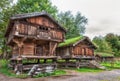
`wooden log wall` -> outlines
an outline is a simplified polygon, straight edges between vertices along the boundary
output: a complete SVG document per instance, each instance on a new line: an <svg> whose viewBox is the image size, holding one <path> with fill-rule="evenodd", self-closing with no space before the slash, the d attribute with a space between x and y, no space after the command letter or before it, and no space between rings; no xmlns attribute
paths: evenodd
<svg viewBox="0 0 120 81"><path fill-rule="evenodd" d="M52 21L48 18L44 16L45 17L40 17L28 18L27 21L31 23L39 24L40 25L45 25L43 26L54 28L58 26L54 23L52 22L54 21Z"/></svg>
<svg viewBox="0 0 120 81"><path fill-rule="evenodd" d="M25 24L19 23L17 24L16 25L16 31L19 33L17 34L28 35L36 35L37 27Z"/></svg>
<svg viewBox="0 0 120 81"><path fill-rule="evenodd" d="M50 20L50 19L44 16L44 17L34 17L34 18L30 18L26 20L31 23L34 23L45 27L42 27L43 29L47 29L48 30L48 29L51 29L48 32L50 31L50 33L43 33L43 32L45 32L44 30L42 33L44 34L46 34L46 35L49 34L51 38L53 38L53 39L63 39L64 36L62 31L61 32L59 28L58 25L56 25L55 23L54 24L52 20ZM48 28L48 29L47 29ZM47 36L46 37L47 37Z"/></svg>
<svg viewBox="0 0 120 81"><path fill-rule="evenodd" d="M94 55L94 50L90 44L88 42L84 41L80 43L74 47L73 48L73 54L75 55L79 55L92 56Z"/></svg>
<svg viewBox="0 0 120 81"><path fill-rule="evenodd" d="M61 31L51 30L50 33L52 34L50 34L53 39L61 39L62 41L63 37L62 32Z"/></svg>
<svg viewBox="0 0 120 81"><path fill-rule="evenodd" d="M24 43L23 48L23 55L34 55L35 54L34 51L35 47L34 43L30 43L26 42L28 43Z"/></svg>
<svg viewBox="0 0 120 81"><path fill-rule="evenodd" d="M35 55L39 56L43 56L44 55L43 52L45 51L44 46L40 45L38 46L36 46L36 51Z"/></svg>
<svg viewBox="0 0 120 81"><path fill-rule="evenodd" d="M75 55L81 55L92 56L94 53L92 48L84 47L85 48L79 47L76 46L73 50L74 50L73 53Z"/></svg>
<svg viewBox="0 0 120 81"><path fill-rule="evenodd" d="M47 27L42 25L38 25L32 24L32 25L26 22L27 23L23 22L21 22L16 24L15 23L15 27L16 31L15 29L16 33L14 34L19 35L19 34L22 35L36 36L37 36L37 37L45 39L47 38L47 39L51 38L52 39L57 39L63 41L64 37L64 33L62 31L55 27L54 28L50 27L50 28Z"/></svg>

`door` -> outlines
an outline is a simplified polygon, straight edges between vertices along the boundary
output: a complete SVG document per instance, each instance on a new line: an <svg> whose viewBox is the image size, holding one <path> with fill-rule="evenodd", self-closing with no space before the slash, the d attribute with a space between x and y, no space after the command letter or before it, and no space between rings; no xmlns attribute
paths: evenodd
<svg viewBox="0 0 120 81"><path fill-rule="evenodd" d="M41 56L43 56L43 47L39 45L39 46L36 47L36 55Z"/></svg>

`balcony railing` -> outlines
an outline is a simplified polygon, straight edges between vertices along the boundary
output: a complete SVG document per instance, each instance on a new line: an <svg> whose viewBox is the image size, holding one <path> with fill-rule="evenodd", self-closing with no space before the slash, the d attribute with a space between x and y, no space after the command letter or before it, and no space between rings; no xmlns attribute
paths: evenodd
<svg viewBox="0 0 120 81"><path fill-rule="evenodd" d="M61 40L62 41L63 36L61 32L57 30L44 27L45 26L34 26L27 24L25 24L21 23L23 24L19 23L21 24L17 24L13 27L15 27L13 31L14 32L14 36L15 35L19 35L30 36L34 36L40 39L48 39L57 40ZM12 36L13 34L13 33L11 34Z"/></svg>

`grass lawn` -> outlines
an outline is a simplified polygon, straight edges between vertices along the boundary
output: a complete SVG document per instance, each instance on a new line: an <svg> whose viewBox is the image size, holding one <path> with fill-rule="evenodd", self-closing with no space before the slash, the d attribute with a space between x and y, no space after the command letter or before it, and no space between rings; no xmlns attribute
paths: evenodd
<svg viewBox="0 0 120 81"><path fill-rule="evenodd" d="M12 71L12 69L11 71L9 67L8 69L7 63L8 65L8 61L6 60L0 60L0 73L1 73L8 76L16 76Z"/></svg>
<svg viewBox="0 0 120 81"><path fill-rule="evenodd" d="M88 67L84 68L76 69L76 71L81 72L94 72L92 73L97 72L105 71L100 69L94 68L86 68Z"/></svg>
<svg viewBox="0 0 120 81"><path fill-rule="evenodd" d="M12 77L23 78L27 78L28 77L26 72L26 74L17 75L13 72L14 71L9 68L7 67L9 66L7 66L9 62L6 60L0 60L0 73L1 73L7 76ZM56 70L51 74L48 73L42 74L35 76L35 78L42 77L50 76L54 76L65 75L66 73L67 72L63 69L58 69ZM67 68L70 70L74 70L78 72L90 72L94 73L103 71L105 71L100 69L94 68L78 68L80 69L72 68ZM118 69L120 69L120 62L114 62L114 64L112 64L112 67L110 62L104 62L100 64L104 66L109 70Z"/></svg>
<svg viewBox="0 0 120 81"><path fill-rule="evenodd" d="M104 66L109 70L116 69L120 69L120 62L116 62L112 63L108 62L104 62L100 64Z"/></svg>
<svg viewBox="0 0 120 81"><path fill-rule="evenodd" d="M91 72L95 73L96 72L100 72L105 71L97 68L95 68L83 67L80 68L79 69L77 68L67 68L67 70L74 70L75 71L84 73Z"/></svg>

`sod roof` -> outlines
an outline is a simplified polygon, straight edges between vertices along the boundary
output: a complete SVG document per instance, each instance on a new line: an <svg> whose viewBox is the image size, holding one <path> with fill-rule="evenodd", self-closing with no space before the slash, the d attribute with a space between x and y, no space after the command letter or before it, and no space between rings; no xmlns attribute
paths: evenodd
<svg viewBox="0 0 120 81"><path fill-rule="evenodd" d="M115 56L111 53L99 52L95 52L95 55L98 55L102 57L113 57Z"/></svg>
<svg viewBox="0 0 120 81"><path fill-rule="evenodd" d="M58 45L58 47L68 46L73 44L77 42L78 41L79 41L84 38L83 36L79 36L77 37L68 39Z"/></svg>

